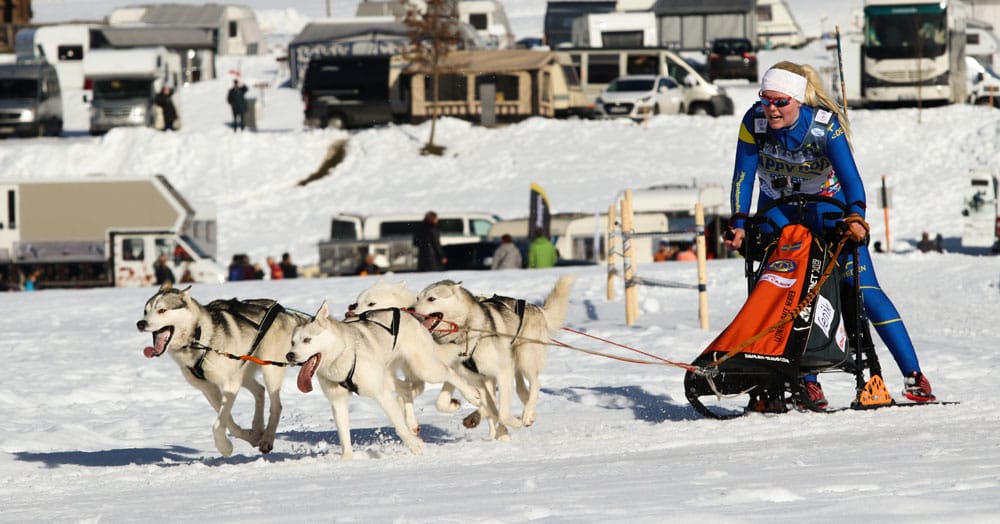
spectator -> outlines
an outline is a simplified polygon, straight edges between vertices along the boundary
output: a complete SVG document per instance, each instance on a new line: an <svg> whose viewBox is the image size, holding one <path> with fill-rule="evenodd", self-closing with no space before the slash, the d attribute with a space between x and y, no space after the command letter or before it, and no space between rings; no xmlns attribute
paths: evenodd
<svg viewBox="0 0 1000 524"><path fill-rule="evenodd" d="M933 251L942 252L941 243L931 240L928 232L923 232L921 240L918 242L917 247L921 252L925 253Z"/></svg>
<svg viewBox="0 0 1000 524"><path fill-rule="evenodd" d="M252 279L257 280L263 280L265 275L262 265L257 263L251 265L252 271Z"/></svg>
<svg viewBox="0 0 1000 524"><path fill-rule="evenodd" d="M24 283L24 291L35 291L37 288L37 283L40 278L41 274L41 270L37 269L31 272L26 279Z"/></svg>
<svg viewBox="0 0 1000 524"><path fill-rule="evenodd" d="M234 132L238 130L245 130L244 117L247 108L247 104L245 96L248 89L245 85L241 85L238 80L234 80L232 88L228 91L227 98L227 103L231 106L233 117L233 128Z"/></svg>
<svg viewBox="0 0 1000 524"><path fill-rule="evenodd" d="M361 276L374 275L379 275L382 273L382 269L377 264L374 254L368 253L357 270L357 274Z"/></svg>
<svg viewBox="0 0 1000 524"><path fill-rule="evenodd" d="M535 230L535 237L531 242L529 246L528 263L528 268L547 268L555 266L558 260L558 253L554 246L543 229L539 228Z"/></svg>
<svg viewBox="0 0 1000 524"><path fill-rule="evenodd" d="M256 278L255 271L250 262L248 255L244 254L235 254L229 267L229 280L231 281L252 280Z"/></svg>
<svg viewBox="0 0 1000 524"><path fill-rule="evenodd" d="M522 266L522 257L519 249L513 244L513 240L511 234L503 234L501 237L501 243L494 252L491 269L520 269Z"/></svg>
<svg viewBox="0 0 1000 524"><path fill-rule="evenodd" d="M269 256L266 259L266 263L268 267L270 274L270 279L273 280L283 279L283 272L281 266L277 263L273 257Z"/></svg>
<svg viewBox="0 0 1000 524"><path fill-rule="evenodd" d="M286 252L282 254L282 259L280 264L280 268L282 272L284 279L293 279L297 278L298 274L296 265L292 263L290 254Z"/></svg>
<svg viewBox="0 0 1000 524"><path fill-rule="evenodd" d="M440 241L440 232L438 228L438 217L436 213L428 210L423 220L415 229L412 242L418 249L418 271L442 271L447 263Z"/></svg>
<svg viewBox="0 0 1000 524"><path fill-rule="evenodd" d="M154 264L155 280L155 285L158 286L171 285L176 282L175 277L167 262L167 255L161 254Z"/></svg>
<svg viewBox="0 0 1000 524"><path fill-rule="evenodd" d="M675 260L680 261L686 262L690 262L697 261L697 255L695 249L695 245L696 244L692 243L687 245L685 249L679 251L676 255Z"/></svg>
<svg viewBox="0 0 1000 524"><path fill-rule="evenodd" d="M172 100L172 95L173 91L170 87L164 86L158 94L154 98L154 104L161 109L164 123L163 131L171 130L175 130L175 123L178 118L178 114Z"/></svg>
<svg viewBox="0 0 1000 524"><path fill-rule="evenodd" d="M662 262L674 259L676 249L670 246L669 242L665 241L660 241L658 250L654 254L653 258L654 262Z"/></svg>

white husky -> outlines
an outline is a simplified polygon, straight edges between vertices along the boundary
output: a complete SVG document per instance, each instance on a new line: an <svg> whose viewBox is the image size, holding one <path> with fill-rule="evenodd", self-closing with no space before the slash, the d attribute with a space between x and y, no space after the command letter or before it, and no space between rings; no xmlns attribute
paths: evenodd
<svg viewBox="0 0 1000 524"><path fill-rule="evenodd" d="M414 453L420 453L424 444L411 427L407 426L396 392L406 390L396 383L395 372L403 364L418 380L435 383L449 382L456 385L469 401L478 404L480 394L435 355L436 345L427 330L413 317L398 309L384 309L369 311L355 319L342 322L331 318L325 301L311 321L295 330L291 338L291 348L285 357L290 363L303 365L298 377L298 388L306 393L312 390L311 378L315 375L330 402L342 447L342 458L346 460L353 457L349 425L348 400L352 392L375 399L389 418L403 442Z"/></svg>
<svg viewBox="0 0 1000 524"><path fill-rule="evenodd" d="M509 438L506 427L531 426L535 421L540 388L539 376L546 363L550 331L561 329L567 310L570 290L576 278L571 275L564 275L559 279L541 307L508 297L476 297L457 282L446 280L430 285L418 294L415 310L418 314L442 318L458 325L459 329L453 332L437 331L434 336L439 342L454 344L463 349L458 359L462 365L479 377L480 396L490 423L491 435L499 439ZM525 406L519 420L510 413L515 382L518 395Z"/></svg>
<svg viewBox="0 0 1000 524"><path fill-rule="evenodd" d="M287 312L274 301L266 299L242 300L217 300L203 306L190 296L190 286L184 289L163 288L146 302L143 319L137 322L138 331L152 333L154 344L144 350L146 358L159 357L167 351L179 366L185 379L203 393L218 414L213 429L214 442L219 452L226 457L233 453L233 445L226 435L227 428L235 437L245 440L265 454L272 450L282 408L279 395L286 368L276 365L260 365L239 360L237 356L249 353L262 360L283 363L293 329L309 320L309 316ZM236 397L241 387L249 389L255 398L255 409L251 431L243 429L234 422L231 411ZM265 428L263 420L265 385L270 402L269 417ZM265 384L261 385L255 377L258 370L262 371Z"/></svg>

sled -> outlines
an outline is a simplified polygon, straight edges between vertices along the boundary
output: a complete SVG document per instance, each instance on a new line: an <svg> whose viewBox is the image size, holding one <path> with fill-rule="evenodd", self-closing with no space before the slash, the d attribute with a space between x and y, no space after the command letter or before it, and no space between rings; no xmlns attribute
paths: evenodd
<svg viewBox="0 0 1000 524"><path fill-rule="evenodd" d="M691 363L695 370L686 372L684 384L687 399L700 414L710 418L727 419L752 411L783 414L792 406L803 410L826 411L810 403L803 387L803 377L810 374L837 372L855 376L857 396L852 406L858 408L887 405L893 401L881 379L881 372L864 309L857 272L853 272L853 284L842 285L845 272L857 266L857 245L841 242L842 232L833 227L818 237L803 225L810 204L826 203L836 211L823 213L824 222L834 222L847 216L847 207L836 199L815 195L791 195L763 205L753 217L746 217L746 236L741 252L746 260L748 299L731 324ZM791 223L780 228L765 214L779 205L791 205L797 212L787 217ZM837 264L838 245L851 253L846 269Z"/></svg>

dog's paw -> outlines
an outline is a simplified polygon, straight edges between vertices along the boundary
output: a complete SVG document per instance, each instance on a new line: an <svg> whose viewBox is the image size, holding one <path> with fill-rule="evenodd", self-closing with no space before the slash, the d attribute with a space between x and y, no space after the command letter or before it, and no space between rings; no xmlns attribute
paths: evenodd
<svg viewBox="0 0 1000 524"><path fill-rule="evenodd" d="M406 443L407 446L413 454L418 455L423 454L424 448L424 444L422 440L418 438L415 438Z"/></svg>
<svg viewBox="0 0 1000 524"><path fill-rule="evenodd" d="M225 439L216 441L216 446L221 455L225 457L229 457L233 454L234 448L232 442L228 439Z"/></svg>
<svg viewBox="0 0 1000 524"><path fill-rule="evenodd" d="M436 403L436 407L439 412L448 413L453 413L461 407L461 403L457 399L451 398L444 402L440 401L440 400Z"/></svg>
<svg viewBox="0 0 1000 524"><path fill-rule="evenodd" d="M349 461L353 459L353 451L348 450L344 450L342 454L341 459L343 461Z"/></svg>
<svg viewBox="0 0 1000 524"><path fill-rule="evenodd" d="M272 451L274 447L273 442L261 442L258 447L259 451L260 451L265 454L266 454Z"/></svg>
<svg viewBox="0 0 1000 524"><path fill-rule="evenodd" d="M477 411L471 413L463 419L463 424L465 428L471 429L475 428L480 424L481 420L481 414Z"/></svg>

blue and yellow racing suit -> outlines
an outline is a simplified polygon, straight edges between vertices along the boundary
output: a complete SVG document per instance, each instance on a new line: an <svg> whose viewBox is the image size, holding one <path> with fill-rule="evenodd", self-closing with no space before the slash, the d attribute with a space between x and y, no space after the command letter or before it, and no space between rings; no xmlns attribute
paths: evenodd
<svg viewBox="0 0 1000 524"><path fill-rule="evenodd" d="M801 193L829 196L847 204L848 212L865 217L865 190L846 136L835 114L827 110L801 105L797 122L791 126L776 130L769 127L762 107L758 101L743 117L739 134L731 196L733 215L749 214L755 182L759 182L758 207L784 196ZM868 248L863 245L859 250L860 279L866 312L879 335L888 347L904 376L921 370L912 342L896 308L881 288L876 277ZM840 209L828 203L812 203L803 217L793 206L779 206L769 211L766 216L780 227L788 223L791 216L817 234L834 225L829 216L839 217ZM847 270L845 280L853 274L853 263L846 254L841 259ZM736 219L733 227L744 228L743 220Z"/></svg>

